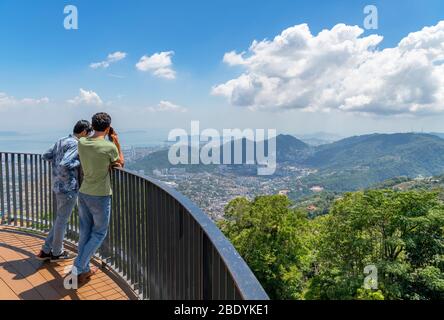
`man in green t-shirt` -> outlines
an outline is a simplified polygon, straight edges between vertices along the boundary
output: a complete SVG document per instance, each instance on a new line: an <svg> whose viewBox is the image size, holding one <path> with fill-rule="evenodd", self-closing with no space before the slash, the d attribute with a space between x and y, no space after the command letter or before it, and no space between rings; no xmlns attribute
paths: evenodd
<svg viewBox="0 0 444 320"><path fill-rule="evenodd" d="M80 235L78 249L78 255L74 262L72 273L78 277L78 283L85 283L98 269L91 270L89 264L92 257L101 245L105 238L108 230L109 222L111 211L111 199L112 191L110 179L110 169L116 166L123 167L123 158L117 134L111 126L111 117L106 113L97 113L92 118L92 126L94 133L91 137L85 138L81 138L78 143L78 150L81 166L83 173L83 180L79 192L79 207Z"/></svg>

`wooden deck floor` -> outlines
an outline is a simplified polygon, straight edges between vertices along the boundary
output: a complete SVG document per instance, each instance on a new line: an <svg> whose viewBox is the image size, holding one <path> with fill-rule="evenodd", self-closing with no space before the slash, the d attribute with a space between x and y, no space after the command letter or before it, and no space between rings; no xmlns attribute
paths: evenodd
<svg viewBox="0 0 444 320"><path fill-rule="evenodd" d="M72 262L55 263L41 262L35 259L35 256L39 251L43 242L43 238L39 236L23 232L11 227L0 226L0 300L15 300L19 299L24 300L69 300L73 299L80 300L127 300L135 297L130 293L123 283L120 284L110 272L101 270L87 283L76 290L68 290L64 288L63 283L64 274L66 267L72 264Z"/></svg>

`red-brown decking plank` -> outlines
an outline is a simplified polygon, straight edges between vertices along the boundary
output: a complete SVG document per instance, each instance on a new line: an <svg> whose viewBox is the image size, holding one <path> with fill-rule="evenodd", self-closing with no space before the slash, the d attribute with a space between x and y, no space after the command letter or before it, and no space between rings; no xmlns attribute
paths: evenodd
<svg viewBox="0 0 444 320"><path fill-rule="evenodd" d="M98 299L103 300L126 299L130 298L119 285L102 270L98 270L97 274L92 277L90 281L76 290L68 290L64 288L63 284L66 268L72 266L72 261L56 264L44 263L35 259L35 256L39 251L43 243L42 237L20 231L12 227L8 227L0 226L0 299L62 299L69 300L73 299L90 300Z"/></svg>

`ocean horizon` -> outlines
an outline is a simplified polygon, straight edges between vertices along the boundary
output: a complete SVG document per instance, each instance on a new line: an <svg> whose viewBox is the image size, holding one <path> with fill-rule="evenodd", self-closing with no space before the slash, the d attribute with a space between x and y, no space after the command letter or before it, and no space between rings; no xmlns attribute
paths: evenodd
<svg viewBox="0 0 444 320"><path fill-rule="evenodd" d="M7 131L0 132L0 152L13 152L36 153L43 153L48 149L59 139L70 134L70 131L40 132L26 133ZM138 147L149 147L166 144L167 134L160 131L149 132L140 130L141 131L130 131L122 132L120 135L121 144L123 148Z"/></svg>

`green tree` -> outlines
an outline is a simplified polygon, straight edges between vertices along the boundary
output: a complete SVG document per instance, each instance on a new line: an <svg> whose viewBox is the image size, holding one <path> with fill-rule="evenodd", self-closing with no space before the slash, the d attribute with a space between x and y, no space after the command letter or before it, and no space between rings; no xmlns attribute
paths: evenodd
<svg viewBox="0 0 444 320"><path fill-rule="evenodd" d="M402 299L444 299L443 285L444 277L443 259L444 249L443 227L444 223L444 208L438 199L437 193L417 191L397 192L390 190L371 190L363 192L348 193L341 199L335 202L330 211L321 224L321 235L318 240L317 273L310 281L305 297L309 299L358 299L369 298ZM377 265L379 290L377 295L362 290L365 274L363 273L365 266L371 264Z"/></svg>
<svg viewBox="0 0 444 320"><path fill-rule="evenodd" d="M277 195L273 196L262 196L250 201L245 198L236 198L225 207L225 216L226 220L220 223L220 227L249 265L264 288L272 299L300 299L302 295L313 258L310 243L313 243L309 229L309 222L304 212L290 209L291 202L284 196Z"/></svg>

